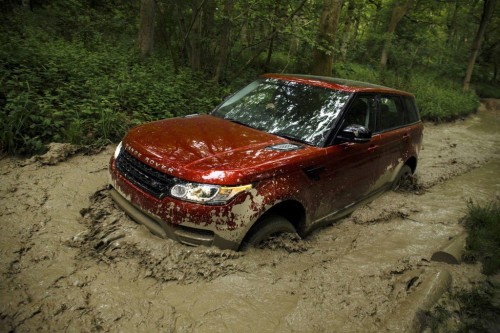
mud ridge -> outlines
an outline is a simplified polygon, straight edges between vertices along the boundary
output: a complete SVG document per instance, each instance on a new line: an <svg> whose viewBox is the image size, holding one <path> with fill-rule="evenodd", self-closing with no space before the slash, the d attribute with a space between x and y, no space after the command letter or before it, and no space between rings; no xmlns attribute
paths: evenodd
<svg viewBox="0 0 500 333"><path fill-rule="evenodd" d="M245 270L235 260L243 256L243 253L215 248L199 247L189 247L170 240L161 239L151 235L144 239L144 227L133 223L119 210L115 206L109 194L108 188L106 187L95 192L90 198L91 205L81 210L82 217L81 222L89 229L76 235L67 242L68 246L79 248L82 256L86 256L105 263L110 264L126 259L136 259L144 272L143 277L148 277L163 282L175 281L187 284L202 280L210 281L216 278ZM151 251L151 242L155 244ZM127 228L131 232L124 232Z"/></svg>

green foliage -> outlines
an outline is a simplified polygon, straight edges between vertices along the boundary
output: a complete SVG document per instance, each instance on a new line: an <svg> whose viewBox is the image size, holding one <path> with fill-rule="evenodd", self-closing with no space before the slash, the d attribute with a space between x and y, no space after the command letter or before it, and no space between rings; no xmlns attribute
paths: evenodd
<svg viewBox="0 0 500 333"><path fill-rule="evenodd" d="M0 43L6 46L0 50L0 104L3 110L0 114L0 150L16 153L30 153L42 151L46 143L54 141L64 141L76 144L87 144L102 143L119 140L131 126L147 121L201 112L209 112L219 101L219 90L200 75L184 69L175 74L169 62L154 57L143 62L135 53L133 45L121 43L115 46L108 42L93 41L92 47L88 47L86 42L79 39L79 33L69 39L61 37L50 38L32 22L21 34L4 32L0 36Z"/></svg>
<svg viewBox="0 0 500 333"><path fill-rule="evenodd" d="M421 115L424 119L435 121L447 121L466 116L476 111L479 105L479 100L476 94L472 91L464 92L458 83L441 78L437 79L430 75L420 74L414 76L409 90L415 94L418 106L419 106Z"/></svg>
<svg viewBox="0 0 500 333"><path fill-rule="evenodd" d="M494 295L499 292L497 283L479 285L471 290L460 290L451 294L445 308L440 304L426 315L426 322L432 332L493 332L500 324L500 309ZM496 201L481 206L470 201L468 205L468 214L463 218L463 223L468 233L466 244L465 260L471 262L482 261L483 273L494 278L490 281L495 281L495 277L500 271L500 203ZM454 310L452 314L450 309Z"/></svg>
<svg viewBox="0 0 500 333"><path fill-rule="evenodd" d="M378 71L373 67L359 64L355 63L339 63L334 66L333 72L336 77L372 83L375 84L382 84L380 78Z"/></svg>
<svg viewBox="0 0 500 333"><path fill-rule="evenodd" d="M362 81L393 87L399 89L408 91L414 94L419 108L422 119L433 121L447 121L463 117L475 111L479 105L478 97L472 92L463 92L459 84L453 81L442 78L438 78L433 74L417 71L414 73L399 74L390 70L381 71L372 67L355 64L344 63L335 66L334 71L337 76Z"/></svg>
<svg viewBox="0 0 500 333"><path fill-rule="evenodd" d="M490 83L477 83L474 88L478 96L482 98L491 98L500 99L500 82L495 85Z"/></svg>
<svg viewBox="0 0 500 333"><path fill-rule="evenodd" d="M424 322L431 332L435 333L440 332L494 332L496 327L500 324L499 314L500 310L493 300L492 295L495 291L490 286L484 285L471 290L466 290L462 289L450 294L446 303L446 307L441 304L436 305L430 312L425 313Z"/></svg>
<svg viewBox="0 0 500 333"><path fill-rule="evenodd" d="M493 202L486 206L482 206L469 202L468 207L468 214L464 219L464 223L469 235L467 239L466 256L469 260L478 260L482 262L483 266L483 273L487 275L492 275L500 272L500 206L498 202Z"/></svg>

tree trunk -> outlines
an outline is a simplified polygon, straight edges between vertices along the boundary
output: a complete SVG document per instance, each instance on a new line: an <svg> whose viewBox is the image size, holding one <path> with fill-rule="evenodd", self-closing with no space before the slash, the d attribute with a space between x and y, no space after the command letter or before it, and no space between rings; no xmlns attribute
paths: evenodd
<svg viewBox="0 0 500 333"><path fill-rule="evenodd" d="M483 12L481 18L480 25L475 38L472 45L471 55L470 56L467 67L463 86L463 90L466 91L470 89L470 83L474 66L476 61L477 56L479 52L481 44L486 28L488 21L492 14L494 5L494 0L484 0Z"/></svg>
<svg viewBox="0 0 500 333"><path fill-rule="evenodd" d="M341 56L341 61L345 61L347 54L351 38L351 28L353 23L356 19L355 18L354 12L355 8L354 0L349 0L348 4L346 21L344 26L343 37L340 50Z"/></svg>
<svg viewBox="0 0 500 333"><path fill-rule="evenodd" d="M154 46L154 33L156 10L155 0L141 0L140 17L140 26L138 39L140 51L142 56L149 56L152 54Z"/></svg>
<svg viewBox="0 0 500 333"><path fill-rule="evenodd" d="M367 2L375 7L375 14L370 16L370 20L371 30L374 32L378 32L381 25L381 14L383 6L382 5L381 0L372 1Z"/></svg>
<svg viewBox="0 0 500 333"><path fill-rule="evenodd" d="M391 49L393 35L399 23L409 9L413 2L413 0L408 0L404 3L399 0L395 0L394 6L389 24L387 31L387 34L382 51L380 63L383 68L385 68L387 63L389 50Z"/></svg>
<svg viewBox="0 0 500 333"><path fill-rule="evenodd" d="M263 69L264 72L268 72L270 64L272 57L274 45L274 41L277 34L277 29L276 24L277 23L273 22L272 23L271 39L270 39L267 53L266 60L264 64ZM273 17L275 21L279 16L280 12L281 0L275 0L274 13Z"/></svg>
<svg viewBox="0 0 500 333"><path fill-rule="evenodd" d="M320 19L317 43L313 51L313 58L312 73L316 75L328 76L332 76L333 56L333 50L335 42L335 39L341 7L343 0L325 0L324 3Z"/></svg>
<svg viewBox="0 0 500 333"><path fill-rule="evenodd" d="M460 4L460 0L456 0L452 10L451 12L451 16L449 13L447 20L447 44L450 48L456 46L454 42L456 37L457 21L458 12Z"/></svg>
<svg viewBox="0 0 500 333"><path fill-rule="evenodd" d="M175 73L177 73L179 68L179 58L178 49L174 45L172 41L173 37L172 28L168 25L174 20L172 15L173 9L171 5L167 5L157 4L157 9L158 17L157 21L159 36L159 40L162 40L170 54Z"/></svg>
<svg viewBox="0 0 500 333"><path fill-rule="evenodd" d="M498 71L498 65L496 59L493 64L493 74L491 79L491 83L493 83L493 85L496 81L497 83Z"/></svg>
<svg viewBox="0 0 500 333"><path fill-rule="evenodd" d="M217 5L215 0L207 0L203 6L203 11L202 22L203 26L202 33L201 49L202 57L201 59L202 63L202 68L208 71L212 71L215 66L217 62L217 49L219 46L216 42L218 38L216 36L220 34L217 26L216 28L216 19Z"/></svg>
<svg viewBox="0 0 500 333"><path fill-rule="evenodd" d="M231 17L232 12L234 3L234 0L224 0L224 8L223 10L224 16L221 28L221 31L219 43L219 49L218 62L216 67L215 74L213 80L218 84L220 80L224 76L227 65L230 46Z"/></svg>
<svg viewBox="0 0 500 333"><path fill-rule="evenodd" d="M190 62L191 68L196 71L201 69L202 33L202 15L203 11L202 7L204 1L200 3L196 0L192 1L192 12L193 14L191 31L189 32L190 36L189 37L191 50L190 55L191 55Z"/></svg>

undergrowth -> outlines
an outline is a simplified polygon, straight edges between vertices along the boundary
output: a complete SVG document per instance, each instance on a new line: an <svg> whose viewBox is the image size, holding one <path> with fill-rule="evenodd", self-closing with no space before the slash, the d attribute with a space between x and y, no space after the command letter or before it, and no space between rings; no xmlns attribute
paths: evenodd
<svg viewBox="0 0 500 333"><path fill-rule="evenodd" d="M137 53L133 40L106 40L98 31L92 30L87 34L65 22L72 33L51 31L54 27L46 24L45 14L53 13L53 8L34 13L24 12L9 17L11 25L16 29L9 29L8 22L0 25L0 141L0 151L18 154L41 153L48 142L69 142L75 144L97 144L118 141L130 127L145 122L188 114L208 112L220 101L221 90L202 75L185 68L175 72L170 62L160 57L142 59ZM96 12L88 12L88 21L103 20ZM109 24L100 23L110 29ZM23 25L15 20L22 20Z"/></svg>
<svg viewBox="0 0 500 333"><path fill-rule="evenodd" d="M427 326L434 332L497 332L500 325L500 309L498 301L500 290L498 275L500 271L500 204L496 202L481 206L470 201L468 205L468 212L463 221L468 233L464 258L469 262L481 261L484 275L496 276L470 290L463 289L450 294L446 299L441 301L432 311L427 313L425 317Z"/></svg>
<svg viewBox="0 0 500 333"><path fill-rule="evenodd" d="M425 318L424 325L430 329L432 333L451 332L463 333L472 332L497 332L498 325L500 325L500 308L492 302L492 295L493 291L491 286L485 285L472 290L461 290L450 295L446 301L441 301L432 311L425 314Z"/></svg>
<svg viewBox="0 0 500 333"><path fill-rule="evenodd" d="M23 153L40 152L45 144L52 141L79 144L89 144L97 141L108 142L119 140L131 126L152 120L208 111L219 102L217 90L199 75L185 69L175 73L167 62L153 58L142 62L132 50L121 47L103 47L90 51L81 43L58 39L45 42L29 38L16 41L15 48L5 49L0 54L0 93L4 99L3 106L4 112L0 113L0 140L2 149L12 153Z"/></svg>
<svg viewBox="0 0 500 333"><path fill-rule="evenodd" d="M487 205L481 206L469 201L468 206L468 213L463 222L468 232L468 234L465 257L469 262L480 261L483 267L483 273L487 275L492 275L500 272L500 204L497 202L493 202Z"/></svg>

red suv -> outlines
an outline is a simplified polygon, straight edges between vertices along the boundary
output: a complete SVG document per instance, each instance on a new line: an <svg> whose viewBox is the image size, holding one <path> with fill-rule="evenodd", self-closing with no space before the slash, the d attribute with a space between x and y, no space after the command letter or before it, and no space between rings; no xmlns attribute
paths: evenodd
<svg viewBox="0 0 500 333"><path fill-rule="evenodd" d="M423 128L413 96L409 93L367 83L316 76L268 74L253 82L228 98L209 115L193 115L148 123L132 129L118 146L110 162L111 194L116 203L134 219L148 227L156 235L191 245L215 245L221 248L239 249L243 246L256 244L273 234L283 232L296 232L303 237L313 228L349 214L357 205L398 184L401 179L415 171L422 140Z"/></svg>

